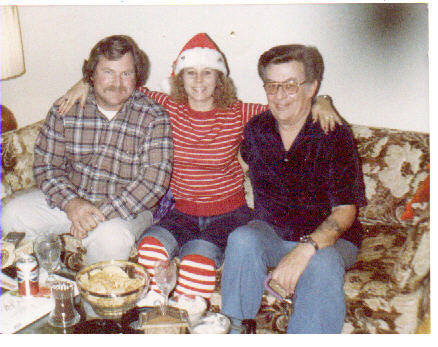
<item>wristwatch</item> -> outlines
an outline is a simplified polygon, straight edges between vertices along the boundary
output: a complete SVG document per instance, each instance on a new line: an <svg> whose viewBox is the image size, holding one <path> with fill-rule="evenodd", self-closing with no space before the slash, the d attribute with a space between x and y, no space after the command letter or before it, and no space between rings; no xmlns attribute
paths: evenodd
<svg viewBox="0 0 438 347"><path fill-rule="evenodd" d="M303 235L302 237L301 235L299 242L302 243L310 243L315 249L316 252L317 250L318 252L319 248L318 244L314 241L310 235Z"/></svg>

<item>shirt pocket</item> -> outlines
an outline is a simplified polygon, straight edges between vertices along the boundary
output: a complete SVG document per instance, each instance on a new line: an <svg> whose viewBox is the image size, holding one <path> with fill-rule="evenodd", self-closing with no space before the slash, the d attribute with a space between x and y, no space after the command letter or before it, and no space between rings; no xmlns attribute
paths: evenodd
<svg viewBox="0 0 438 347"><path fill-rule="evenodd" d="M99 153L99 143L97 133L93 130L81 129L67 129L66 132L66 136L68 140L65 147L66 155L70 157L73 162L79 162L86 165L93 163L96 159L96 154Z"/></svg>
<svg viewBox="0 0 438 347"><path fill-rule="evenodd" d="M116 148L116 163L114 164L119 167L115 170L121 179L125 179L130 181L135 179L140 173L141 165L141 153L136 140L132 137L126 137L121 148Z"/></svg>

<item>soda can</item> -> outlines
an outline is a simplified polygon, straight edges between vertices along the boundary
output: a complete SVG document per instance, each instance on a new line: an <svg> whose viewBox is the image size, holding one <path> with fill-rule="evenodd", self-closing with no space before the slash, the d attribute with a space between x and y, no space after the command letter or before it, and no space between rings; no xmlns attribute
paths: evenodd
<svg viewBox="0 0 438 347"><path fill-rule="evenodd" d="M33 255L23 255L18 259L16 263L19 294L23 296L33 296L37 294L39 290L39 270L38 263Z"/></svg>

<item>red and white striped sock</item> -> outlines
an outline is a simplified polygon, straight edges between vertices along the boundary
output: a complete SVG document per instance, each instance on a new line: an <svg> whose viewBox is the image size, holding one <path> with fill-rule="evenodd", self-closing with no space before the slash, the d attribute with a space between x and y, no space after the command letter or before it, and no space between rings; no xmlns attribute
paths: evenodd
<svg viewBox="0 0 438 347"><path fill-rule="evenodd" d="M154 279L154 268L156 260L166 260L169 258L166 250L163 245L159 240L154 237L149 236L142 239L138 247L138 263L145 267L147 271L150 276L150 283L149 288L161 294L161 292L158 288Z"/></svg>
<svg viewBox="0 0 438 347"><path fill-rule="evenodd" d="M206 257L199 255L187 255L181 259L177 285L175 290L175 294L180 295L184 294L187 295L196 295L201 296L206 299L209 299L214 291L215 287L216 274L214 261Z"/></svg>

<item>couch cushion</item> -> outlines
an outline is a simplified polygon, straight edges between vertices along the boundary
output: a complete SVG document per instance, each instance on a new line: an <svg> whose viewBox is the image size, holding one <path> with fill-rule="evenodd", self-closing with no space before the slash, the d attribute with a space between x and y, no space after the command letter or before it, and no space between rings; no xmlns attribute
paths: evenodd
<svg viewBox="0 0 438 347"><path fill-rule="evenodd" d="M24 189L32 188L35 184L33 173L34 145L40 129L44 121L44 120L38 122L22 128L12 131L6 133L2 133L1 137L2 149L2 157L14 158L16 159L16 163L13 169L5 173L2 172L2 199L9 194Z"/></svg>
<svg viewBox="0 0 438 347"><path fill-rule="evenodd" d="M292 305L291 305L279 300L265 290L262 300L260 308L256 318L257 326L257 334L276 333L286 333L288 322L293 309ZM221 285L222 267L216 273L216 282L215 291L210 299L211 311L216 312L220 312L221 308Z"/></svg>
<svg viewBox="0 0 438 347"><path fill-rule="evenodd" d="M429 143L429 134L383 128L378 128L359 125L352 125L351 127L355 138L362 165L366 190L367 206L361 208L359 218L368 225L376 223L392 225L399 225L405 223L411 223L411 221L404 222L401 218L406 204L414 195L420 183L425 180L428 175L428 167L430 162ZM248 175L245 174L244 186L248 205L253 208L253 193ZM245 171L247 166L239 156L239 160Z"/></svg>
<svg viewBox="0 0 438 347"><path fill-rule="evenodd" d="M368 285L360 295L354 299L347 300L347 314L342 333L350 333L363 334L365 333L374 334L378 333L383 334L398 333L403 334L414 333L421 317L420 303L425 295L424 287L411 292L403 293L392 289L393 284L380 281L375 281Z"/></svg>
<svg viewBox="0 0 438 347"><path fill-rule="evenodd" d="M430 162L429 143L429 134L356 125L352 125L352 130L357 142L357 146L362 162L368 205L360 210L360 219L368 224L377 223L392 225L403 224L401 218L406 204L414 195L420 182L424 181L428 174L428 166Z"/></svg>
<svg viewBox="0 0 438 347"><path fill-rule="evenodd" d="M367 226L365 230L365 236L356 263L346 274L344 287L346 297L347 315L343 333L413 333L419 320L423 317L427 309L422 302L427 294L428 289L426 284L429 271L428 258L429 236L428 225L426 222L421 229L411 226L404 228L381 225Z"/></svg>

